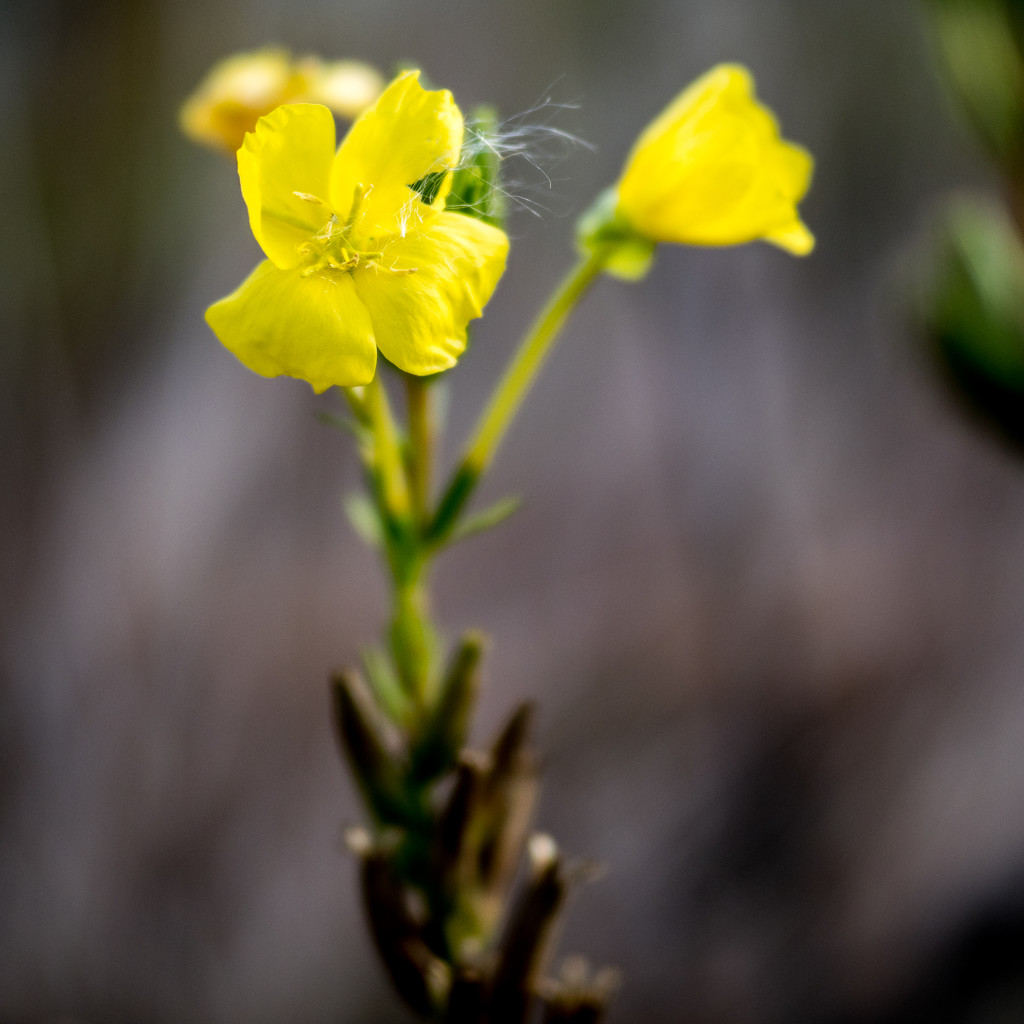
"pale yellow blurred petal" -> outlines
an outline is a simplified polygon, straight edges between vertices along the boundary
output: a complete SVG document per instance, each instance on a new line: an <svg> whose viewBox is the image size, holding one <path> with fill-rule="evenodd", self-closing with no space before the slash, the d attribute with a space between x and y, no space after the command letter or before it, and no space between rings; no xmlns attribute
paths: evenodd
<svg viewBox="0 0 1024 1024"><path fill-rule="evenodd" d="M352 386L366 384L375 376L376 350L370 314L358 297L349 274L303 276L299 270L281 270L264 260L235 292L208 308L205 318L221 342L248 368L268 378L283 375L306 380L318 393L333 385Z"/></svg>
<svg viewBox="0 0 1024 1024"><path fill-rule="evenodd" d="M380 269L369 267L354 274L358 294L370 310L378 347L391 362L408 373L424 375L450 368L465 349L467 321L481 315L504 270L509 242L504 232L481 221L453 213L434 214L418 233L393 240L384 250Z"/></svg>
<svg viewBox="0 0 1024 1024"><path fill-rule="evenodd" d="M180 124L185 134L194 140L210 147L234 153L242 143L246 132L253 130L258 119L278 106L305 97L310 87L309 69L294 64L287 50L270 47L259 50L233 55L217 64L186 101L180 113Z"/></svg>
<svg viewBox="0 0 1024 1024"><path fill-rule="evenodd" d="M348 120L354 120L375 102L385 87L384 79L376 69L360 61L338 61L318 64L311 75L307 97L310 102L322 103L330 108L335 114Z"/></svg>
<svg viewBox="0 0 1024 1024"><path fill-rule="evenodd" d="M259 120L254 132L248 134L238 153L238 167L243 197L247 205L253 234L267 256L281 269L296 266L301 260L300 248L330 219L331 211L326 202L330 169L334 154L335 127L333 118L328 108L314 104L291 104L279 107Z"/></svg>

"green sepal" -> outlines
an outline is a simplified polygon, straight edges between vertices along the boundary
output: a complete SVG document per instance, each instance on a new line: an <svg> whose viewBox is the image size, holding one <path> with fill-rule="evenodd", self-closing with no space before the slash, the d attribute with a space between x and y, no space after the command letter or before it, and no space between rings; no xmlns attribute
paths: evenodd
<svg viewBox="0 0 1024 1024"><path fill-rule="evenodd" d="M649 239L638 235L618 213L618 197L616 189L612 187L601 193L593 204L578 220L576 234L578 248L581 253L592 256L601 253L603 261L603 270L610 275L626 281L638 281L645 277L651 267L655 253L655 243Z"/></svg>
<svg viewBox="0 0 1024 1024"><path fill-rule="evenodd" d="M439 190L448 175L448 170L429 173L415 182L410 187L420 195L422 201L428 205L433 205Z"/></svg>
<svg viewBox="0 0 1024 1024"><path fill-rule="evenodd" d="M446 209L479 219L496 227L504 227L507 213L505 195L501 188L501 159L498 144L498 124L496 112L490 107L482 106L474 109L466 127L466 140L463 145L459 168L455 170L449 194L446 201Z"/></svg>

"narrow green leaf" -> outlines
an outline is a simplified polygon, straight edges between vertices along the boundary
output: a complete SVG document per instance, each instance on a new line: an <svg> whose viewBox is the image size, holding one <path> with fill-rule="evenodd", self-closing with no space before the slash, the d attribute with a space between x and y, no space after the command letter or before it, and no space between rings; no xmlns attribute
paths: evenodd
<svg viewBox="0 0 1024 1024"><path fill-rule="evenodd" d="M355 531L364 542L372 548L379 550L383 548L384 542L384 529L377 509L371 500L364 494L360 492L355 492L348 495L344 500L344 510Z"/></svg>
<svg viewBox="0 0 1024 1024"><path fill-rule="evenodd" d="M408 701L393 665L385 652L380 647L371 647L362 652L362 660L371 688L382 710L392 722L400 725L404 723L409 706Z"/></svg>
<svg viewBox="0 0 1024 1024"><path fill-rule="evenodd" d="M520 496L509 496L499 501L485 510L470 516L454 528L449 539L449 543L457 542L495 527L505 520L521 507L523 500Z"/></svg>

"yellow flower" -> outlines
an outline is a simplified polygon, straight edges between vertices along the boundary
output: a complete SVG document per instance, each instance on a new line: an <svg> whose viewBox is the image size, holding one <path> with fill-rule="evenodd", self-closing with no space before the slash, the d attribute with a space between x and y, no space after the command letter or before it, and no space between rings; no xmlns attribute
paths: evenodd
<svg viewBox="0 0 1024 1024"><path fill-rule="evenodd" d="M670 242L697 245L730 245L764 239L800 256L811 252L815 239L800 219L796 206L809 187L814 162L805 149L781 139L773 114L755 100L752 75L742 66L723 64L712 69L684 90L643 132L629 156L618 184L601 196L579 223L581 246L590 251L602 248L607 272L632 280L643 276L650 264L656 242Z"/></svg>
<svg viewBox="0 0 1024 1024"><path fill-rule="evenodd" d="M317 65L309 86L308 94L302 98L309 102L321 103L327 106L337 115L348 120L353 120L366 110L379 96L386 84L377 70L360 61L338 61Z"/></svg>
<svg viewBox="0 0 1024 1024"><path fill-rule="evenodd" d="M374 377L377 349L401 370L422 376L452 367L466 346L466 322L481 314L504 269L509 240L501 229L443 208L451 170L458 162L463 136L463 118L448 91L424 91L413 70L400 75L354 125L335 153L333 119L328 108L313 104L284 105L261 119L238 152L240 182L254 236L268 257L233 294L209 307L205 318L223 344L249 368L265 376L287 375L308 381L318 393L333 385L350 386L366 384ZM430 205L411 186L428 175L445 177Z"/></svg>
<svg viewBox="0 0 1024 1024"><path fill-rule="evenodd" d="M718 65L689 86L641 135L625 165L618 187L618 213L639 234L654 241L706 245L726 245L765 239L799 256L811 252L815 239L800 220L796 205L809 188L813 161L805 149L781 139L773 114L756 101L751 73L737 65Z"/></svg>
<svg viewBox="0 0 1024 1024"><path fill-rule="evenodd" d="M296 102L319 102L325 104L341 117L352 119L368 107L381 92L384 82L376 70L362 63L349 61L325 64L313 56L294 60L286 49L266 48L232 56L217 64L183 106L180 115L181 128L189 138L211 148L235 152L243 142L245 133L253 130L258 119L281 104Z"/></svg>

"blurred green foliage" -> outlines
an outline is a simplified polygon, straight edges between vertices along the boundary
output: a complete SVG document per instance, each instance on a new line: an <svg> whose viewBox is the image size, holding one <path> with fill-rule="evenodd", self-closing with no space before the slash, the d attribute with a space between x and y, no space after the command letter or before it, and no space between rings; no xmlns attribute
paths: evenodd
<svg viewBox="0 0 1024 1024"><path fill-rule="evenodd" d="M1024 245L1003 210L995 204L978 198L952 203L937 237L925 300L925 319L936 350L955 385L969 404L1020 446L1024 447Z"/></svg>
<svg viewBox="0 0 1024 1024"><path fill-rule="evenodd" d="M968 117L978 136L1002 166L1020 168L1024 159L1024 62L1021 45L1024 34L1024 4L1019 0L927 0L945 74L955 100Z"/></svg>
<svg viewBox="0 0 1024 1024"><path fill-rule="evenodd" d="M980 196L949 202L935 239L925 281L923 320L934 351L962 399L1009 440L1024 449L1024 244L1022 240L1024 201L1024 4L1019 0L927 0L945 79L952 95L996 165L1006 198L1004 205Z"/></svg>

